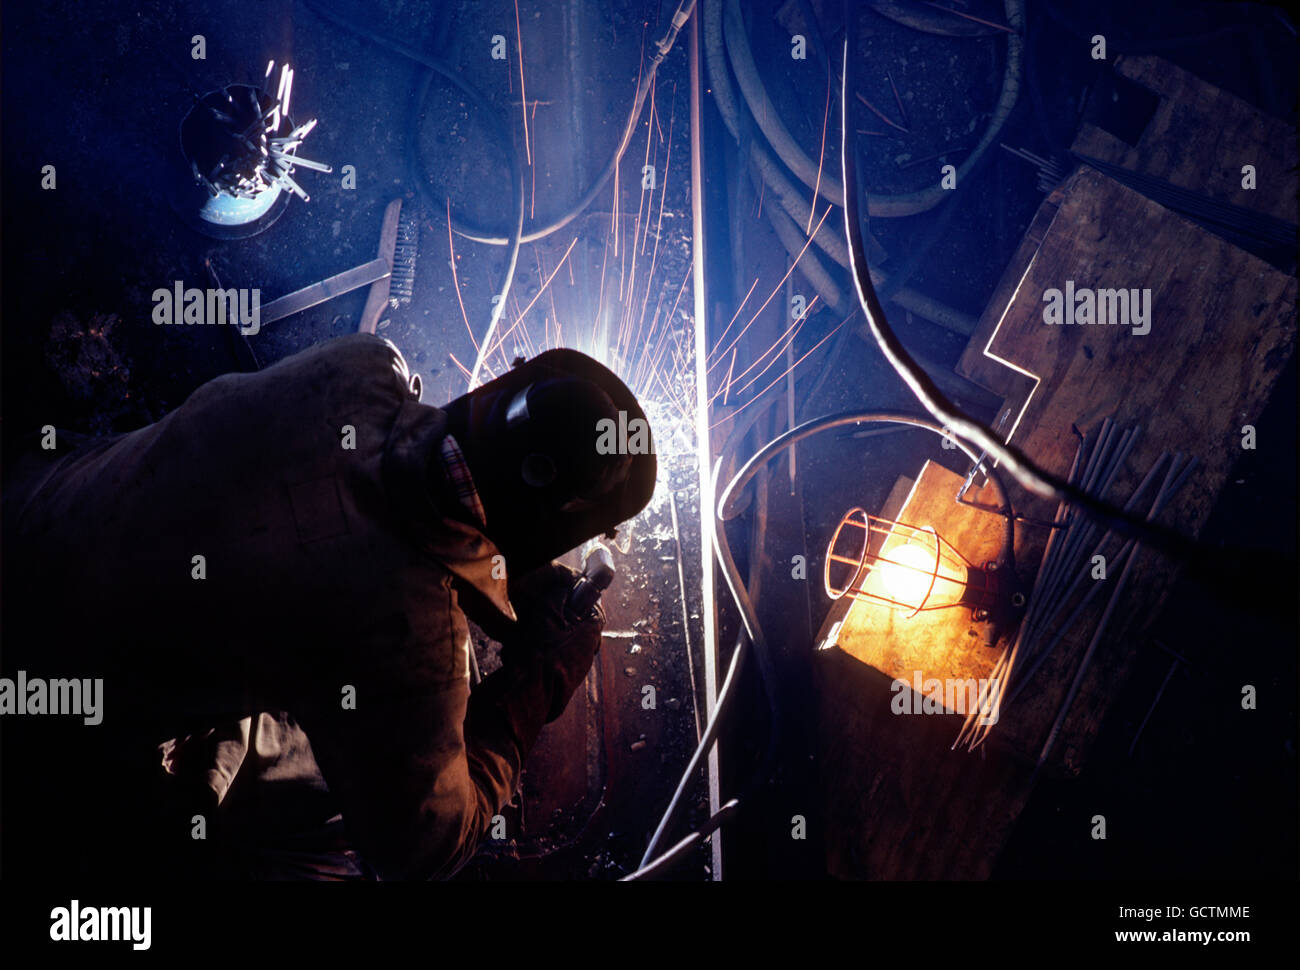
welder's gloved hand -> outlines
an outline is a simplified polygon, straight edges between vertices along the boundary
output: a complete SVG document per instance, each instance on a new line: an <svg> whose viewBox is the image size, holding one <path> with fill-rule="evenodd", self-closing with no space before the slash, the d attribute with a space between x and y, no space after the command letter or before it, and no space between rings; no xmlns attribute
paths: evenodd
<svg viewBox="0 0 1300 970"><path fill-rule="evenodd" d="M581 574L570 567L554 561L510 582L509 595L518 619L501 638L503 665L533 674L541 679L547 703L546 723L553 721L562 714L570 699L587 675L600 645L606 615L599 603L587 618L579 619L566 609L567 602Z"/></svg>

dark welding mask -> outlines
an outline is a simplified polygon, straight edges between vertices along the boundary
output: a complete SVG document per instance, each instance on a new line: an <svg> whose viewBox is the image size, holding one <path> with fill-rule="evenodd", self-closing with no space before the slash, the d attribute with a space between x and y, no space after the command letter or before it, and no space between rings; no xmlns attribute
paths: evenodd
<svg viewBox="0 0 1300 970"><path fill-rule="evenodd" d="M648 419L632 393L614 373L590 357L574 350L560 349L545 352L448 404L449 428L463 450L486 514L486 534L505 556L508 570L517 575L555 558L593 538L611 533L619 524L635 516L648 504L654 489L657 467Z"/></svg>

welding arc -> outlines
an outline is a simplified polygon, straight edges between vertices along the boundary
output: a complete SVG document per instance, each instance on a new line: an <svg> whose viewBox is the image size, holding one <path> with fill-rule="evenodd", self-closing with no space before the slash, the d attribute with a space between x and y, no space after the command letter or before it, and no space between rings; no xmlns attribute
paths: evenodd
<svg viewBox="0 0 1300 970"><path fill-rule="evenodd" d="M927 417L906 412L884 411L863 411L834 414L805 422L775 438L745 462L718 496L716 506L718 522L725 522L734 515L731 506L737 494L750 480L762 464L777 456L780 452L817 433L850 424L884 423L908 426L931 431L942 436L949 436L950 429ZM1000 505L998 511L1005 519L1003 543L998 562L1014 568L1014 535L1015 515L1005 483L995 467L991 466L962 440L952 441L989 480L997 494ZM719 546L724 548L730 561L730 550L723 530L714 522ZM729 587L733 577L728 575ZM733 578L739 582L738 574Z"/></svg>
<svg viewBox="0 0 1300 970"><path fill-rule="evenodd" d="M925 417L902 412L876 411L836 414L808 421L778 436L753 455L730 480L716 500L717 515L709 527L729 591L741 612L743 635L739 637L707 727L643 855L637 874L655 870L699 840L695 832L656 859L652 858L679 805L684 791L698 766L716 740L722 718L730 708L737 678L750 644L754 647L773 720L774 737L784 721L768 645L750 596L737 568L724 528L733 498L753 477L761 466L797 443L820 432L848 424L883 423L911 426L944 435L945 428ZM985 463L968 445L959 440L954 442L988 477L998 496L1005 522L1003 545L999 555L999 568L1014 570L1015 514L1005 485L996 470ZM743 804L763 777L753 780L739 800ZM750 561L756 561L762 550L754 550Z"/></svg>
<svg viewBox="0 0 1300 970"><path fill-rule="evenodd" d="M512 284L520 245L547 237L570 223L586 210L611 179L630 143L659 66L671 49L680 30L695 9L696 0L681 0L664 35L656 44L656 51L638 86L629 116L616 150L587 191L566 211L542 226L523 232L524 206L523 172L513 140L505 132L503 140L510 166L515 219L509 235L503 236L455 217L451 223L453 231L471 241L510 248L510 254L503 282L494 299L489 326L483 339L469 381L469 389L473 390L505 305L506 297ZM491 105L448 64L395 40L383 37L364 27L346 20L313 0L304 0L307 6L319 15L381 47L410 59L449 80L479 106L491 112ZM414 144L420 116L432 79L427 73L414 100L408 161L417 190L432 211L441 210L421 172Z"/></svg>
<svg viewBox="0 0 1300 970"><path fill-rule="evenodd" d="M927 412L956 436L981 449L1026 489L1040 496L1077 505L1092 515L1110 523L1123 534L1138 537L1156 547L1188 558L1199 552L1198 546L1179 534L1125 512L1037 466L1015 446L1002 442L990 428L960 411L916 363L889 326L870 275L865 255L858 191L846 192L844 213L852 276L867 325L880 351ZM854 59L849 56L856 34L856 19L847 0L845 8L847 31L842 54L841 123L841 172L845 186L858 186L855 154L849 148L846 132L850 130L848 93L851 89Z"/></svg>

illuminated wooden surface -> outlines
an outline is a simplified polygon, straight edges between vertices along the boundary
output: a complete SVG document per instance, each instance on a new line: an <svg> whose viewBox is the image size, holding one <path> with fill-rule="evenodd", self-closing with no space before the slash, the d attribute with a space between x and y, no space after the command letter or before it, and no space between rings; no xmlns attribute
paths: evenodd
<svg viewBox="0 0 1300 970"><path fill-rule="evenodd" d="M837 648L890 677L913 683L919 671L920 679L986 679L998 657L998 648L989 643L990 624L973 622L970 609L955 607L910 614L870 600L845 597L834 612L844 618L835 640ZM956 503L955 498L964 478L939 465L928 461L893 519L912 526L933 528L977 567L998 557L1003 539L1003 521L999 516L978 512Z"/></svg>

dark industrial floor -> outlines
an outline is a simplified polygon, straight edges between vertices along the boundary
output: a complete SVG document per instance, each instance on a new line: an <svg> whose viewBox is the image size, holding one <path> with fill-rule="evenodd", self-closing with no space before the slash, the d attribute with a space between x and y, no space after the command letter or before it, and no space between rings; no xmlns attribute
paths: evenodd
<svg viewBox="0 0 1300 970"><path fill-rule="evenodd" d="M505 249L449 238L445 214L504 231L510 220L510 183L501 134L519 130L530 226L567 210L614 152L653 31L663 33L657 4L520 4L525 92L521 90L514 10L510 5L282 2L257 8L222 1L189 8L147 1L6 8L4 64L4 373L6 430L17 433L45 425L101 432L128 430L159 417L211 377L250 365L229 328L156 328L150 321L153 291L180 279L188 286L259 287L266 301L375 258L384 206L394 197L420 212L421 234L413 303L384 313L378 333L393 340L424 379L424 401L437 404L464 392L505 266ZM679 404L662 389L690 364L689 135L685 56L680 52L664 66L624 164L615 216L610 189L571 226L524 248L498 336L522 318L490 365L497 374L511 357L563 343L603 356L621 319L640 328L621 368L626 373L643 364L638 352L658 351L657 368L640 367L641 381L657 401L661 485L650 508L620 536L619 579L605 599L609 620L592 714L579 704L546 732L529 765L507 845L490 847L462 878L613 877L632 870L696 740L695 700L685 644L699 644L699 583L678 581L699 571L698 495L691 425L678 428ZM294 200L271 229L251 239L218 242L193 232L174 212L172 182L183 170L178 127L193 97L233 82L257 82L270 58L293 66L295 120L321 119L300 154L332 165L335 173L298 172L311 201ZM247 341L262 366L328 338L355 331L367 291L362 288L268 327ZM425 68L319 15L320 5L342 20L440 59L484 93L490 112L478 109L460 89L436 74L418 104ZM657 167L659 192L641 190L642 156ZM490 58L496 34L509 37L507 60ZM54 191L37 189L46 164L57 169ZM582 771L588 734L603 747ZM642 709L643 686L656 687L657 709ZM192 37L202 34L207 59L192 59ZM412 155L424 172L428 192L417 193ZM342 187L347 165L355 167L355 190ZM521 137L526 96L529 144Z"/></svg>

